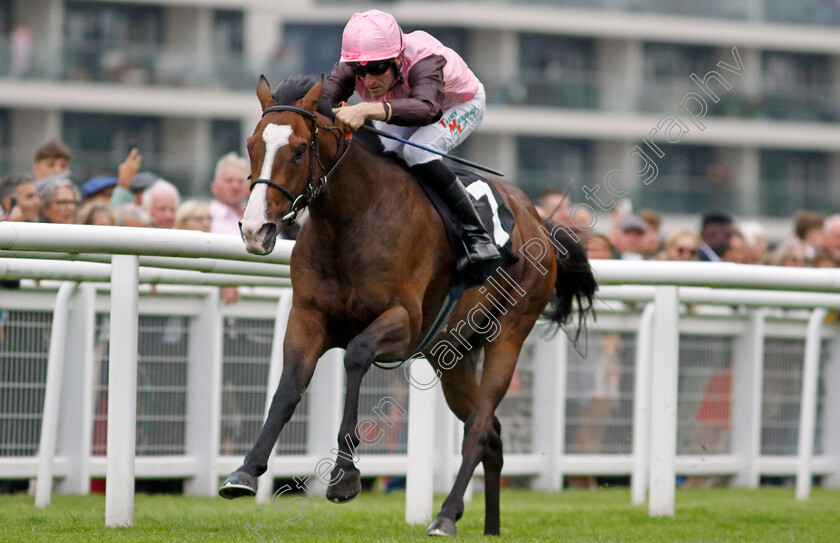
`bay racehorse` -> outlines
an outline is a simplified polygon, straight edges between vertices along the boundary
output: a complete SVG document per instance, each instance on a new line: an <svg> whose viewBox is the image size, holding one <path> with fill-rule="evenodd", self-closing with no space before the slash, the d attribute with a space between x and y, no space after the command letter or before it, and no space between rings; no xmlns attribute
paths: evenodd
<svg viewBox="0 0 840 543"><path fill-rule="evenodd" d="M248 252L265 255L272 252L279 229L308 204L309 218L300 230L291 257L293 300L285 336L283 372L263 428L241 467L231 474L218 492L227 499L256 493L256 477L265 472L270 452L310 381L318 358L331 347L345 348L346 392L343 417L338 436L339 450L326 493L333 502L349 501L361 491L360 475L351 458L360 441L356 430L360 385L372 363L411 359L435 318L452 284L455 259L442 222L418 183L402 165L344 137L332 123L320 80L299 76L282 82L273 96L266 78L261 78L256 91L264 114L247 142L253 184L240 229ZM565 324L577 306L580 327L591 307L596 285L583 248L570 230L545 230L531 201L514 185L494 180L494 184L517 223L509 237L519 261L499 272L486 283L466 290L438 335L422 353L438 373L448 406L465 425L461 465L453 488L426 532L433 535L456 535L456 521L462 516L464 491L478 463L483 462L485 478L485 534L499 534L499 495L502 458L501 426L494 413L509 387L523 342L544 310L555 323ZM485 356L480 382L475 371L481 349Z"/></svg>

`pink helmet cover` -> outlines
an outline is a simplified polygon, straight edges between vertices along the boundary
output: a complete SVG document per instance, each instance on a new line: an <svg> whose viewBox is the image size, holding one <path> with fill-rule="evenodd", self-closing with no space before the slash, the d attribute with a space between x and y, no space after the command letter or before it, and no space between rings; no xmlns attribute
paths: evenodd
<svg viewBox="0 0 840 543"><path fill-rule="evenodd" d="M340 62L366 62L396 58L404 50L403 32L394 17L388 13L373 9L362 13L355 13L348 22L343 33L341 57Z"/></svg>

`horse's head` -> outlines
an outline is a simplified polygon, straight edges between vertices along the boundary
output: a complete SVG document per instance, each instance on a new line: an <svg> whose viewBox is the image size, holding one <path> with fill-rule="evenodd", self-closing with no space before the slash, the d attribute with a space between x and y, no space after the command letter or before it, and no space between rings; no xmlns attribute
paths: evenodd
<svg viewBox="0 0 840 543"><path fill-rule="evenodd" d="M304 208L312 194L317 169L318 138L315 111L323 89L322 82L316 82L305 95L292 106L282 105L272 95L268 81L262 76L256 89L263 111L263 115L254 132L247 140L247 148L251 165L251 193L239 227L248 252L255 254L268 254L273 250L280 228L284 223L289 224L295 220L298 212Z"/></svg>

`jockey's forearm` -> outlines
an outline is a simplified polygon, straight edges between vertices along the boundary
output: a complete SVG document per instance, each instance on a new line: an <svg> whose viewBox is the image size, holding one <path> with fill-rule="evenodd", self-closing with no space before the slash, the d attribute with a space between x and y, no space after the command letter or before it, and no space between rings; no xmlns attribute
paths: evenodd
<svg viewBox="0 0 840 543"><path fill-rule="evenodd" d="M367 119L383 121L387 120L387 113L390 106L387 102L380 102L363 102L357 105L362 111L364 115Z"/></svg>

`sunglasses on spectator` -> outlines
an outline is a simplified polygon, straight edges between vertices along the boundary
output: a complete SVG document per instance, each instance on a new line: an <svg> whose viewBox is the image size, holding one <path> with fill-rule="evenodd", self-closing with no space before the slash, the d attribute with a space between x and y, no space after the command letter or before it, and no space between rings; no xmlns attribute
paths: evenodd
<svg viewBox="0 0 840 543"><path fill-rule="evenodd" d="M357 62L348 63L354 75L359 78L363 78L367 74L375 76L379 76L388 71L391 67L395 65L393 59L386 59L388 60L370 61L364 64Z"/></svg>
<svg viewBox="0 0 840 543"><path fill-rule="evenodd" d="M699 255L699 251L698 249L682 247L676 247L677 253L682 255L683 254L687 254L690 256L697 256Z"/></svg>

